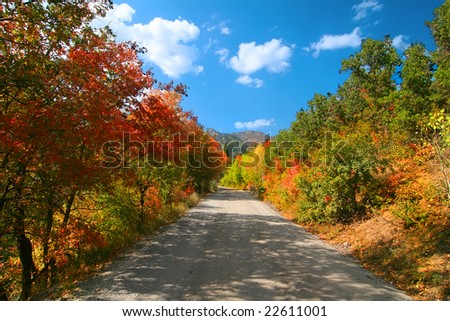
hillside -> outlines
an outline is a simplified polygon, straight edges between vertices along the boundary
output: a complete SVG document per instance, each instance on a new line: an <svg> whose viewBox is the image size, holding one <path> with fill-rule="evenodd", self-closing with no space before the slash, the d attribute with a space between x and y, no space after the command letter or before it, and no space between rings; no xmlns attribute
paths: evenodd
<svg viewBox="0 0 450 321"><path fill-rule="evenodd" d="M420 43L409 46L401 56L395 47L394 40L387 36L380 40L368 38L361 44L360 51L342 60L341 71L350 73L348 77L335 93L324 95L316 93L308 103L308 107L300 110L289 128L279 133L275 139L275 144L261 146L253 153L235 159L221 180L221 185L258 191L259 197L270 202L291 219L358 259L364 266L418 300L450 300L450 99L450 41L448 29L450 18L450 0L435 11L435 19L428 24L436 41L437 49L431 53ZM259 164L249 166L254 159L265 159ZM402 83L396 83L399 75Z"/></svg>
<svg viewBox="0 0 450 321"><path fill-rule="evenodd" d="M246 143L250 143L252 146L255 142L257 144L265 141L271 137L259 131L246 131L231 133L222 133L215 130L211 128L207 128L206 132L217 140L227 151L227 155L230 156L232 153L232 149L236 147L241 147L241 153L246 153L248 146L242 144ZM236 149L234 152L236 153Z"/></svg>
<svg viewBox="0 0 450 321"><path fill-rule="evenodd" d="M215 138L219 143L223 144L227 144L234 141L237 141L241 143L248 142L257 142L257 143L265 141L267 135L262 132L258 131L246 131L231 133L225 133L219 132L211 128L207 128L206 132Z"/></svg>

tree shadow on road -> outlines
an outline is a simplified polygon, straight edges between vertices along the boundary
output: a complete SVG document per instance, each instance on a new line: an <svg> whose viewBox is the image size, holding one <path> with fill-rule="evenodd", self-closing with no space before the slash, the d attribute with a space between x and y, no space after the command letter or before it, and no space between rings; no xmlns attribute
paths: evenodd
<svg viewBox="0 0 450 321"><path fill-rule="evenodd" d="M266 206L262 207L255 197L245 192L229 190L221 190L207 199L185 217L158 236L139 243L135 249L110 266L100 275L82 285L78 294L82 300L303 300L404 300L408 298L360 267L351 259L340 254L333 248L326 245L316 237L278 215ZM223 202L238 206L242 203L249 203L245 210L237 212L217 211L213 213L212 209L221 209Z"/></svg>

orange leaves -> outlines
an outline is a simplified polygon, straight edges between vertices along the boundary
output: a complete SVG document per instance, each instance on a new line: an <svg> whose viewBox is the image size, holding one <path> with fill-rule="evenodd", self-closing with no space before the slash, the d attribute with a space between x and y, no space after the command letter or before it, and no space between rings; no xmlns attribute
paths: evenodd
<svg viewBox="0 0 450 321"><path fill-rule="evenodd" d="M378 138L376 133L375 132L371 132L371 137L373 142L376 144L379 142L379 138Z"/></svg>
<svg viewBox="0 0 450 321"><path fill-rule="evenodd" d="M121 201L114 209L114 213L128 220L131 212L142 203L143 213L163 211L166 203L182 201L196 190L204 190L211 186L210 181L218 177L226 160L219 144L205 133L192 113L183 111L180 104L186 89L185 85L158 84L149 72L142 71L143 63L138 59L139 48L133 43L117 43L108 30L97 33L88 26L93 14L85 5L43 5L38 2L31 6L23 6L15 14L14 20L1 22L0 35L0 81L2 88L0 104L0 205L8 217L5 229L13 231L21 229L30 234L37 262L43 262L54 255L60 268L80 252L87 252L107 246L103 233L97 229L100 224L94 217L100 200L85 200L93 193L100 198L101 191L113 189L122 183L129 192L127 209ZM143 202L138 204L134 198L140 191ZM105 166L105 158L114 162L113 166ZM106 226L114 221L108 216ZM14 235L9 242L15 245ZM86 205L93 210L83 209Z"/></svg>
<svg viewBox="0 0 450 321"><path fill-rule="evenodd" d="M152 91L142 101L138 109L132 112L135 128L140 134L143 141L165 140L167 141L173 138L174 135L181 132L184 124L183 120L188 117L181 109L178 105L179 97L173 97L178 94L171 92L164 92Z"/></svg>
<svg viewBox="0 0 450 321"><path fill-rule="evenodd" d="M47 229L38 228L35 249L48 245L59 258L59 265L63 265L68 258L67 254L81 248L89 251L89 246L105 246L101 236L89 223L71 223L70 216L74 199L70 200L75 190L82 194L109 182L114 178L111 172L100 165L99 156L103 144L120 137L130 126L123 113L137 101L137 97L153 83L151 76L141 71L142 64L138 59L135 50L126 44L117 44L108 36L95 34L85 19L91 15L86 7L74 5L46 6L38 4L18 9L12 21L1 25L11 29L0 28L1 47L0 66L0 80L2 84L2 96L0 102L0 198L2 208L8 208L8 228L14 231L21 227L26 234L32 226L47 226ZM56 231L62 225L60 212L69 223L62 231ZM13 217L16 211L23 213L18 220ZM42 245L39 240L46 240Z"/></svg>
<svg viewBox="0 0 450 321"><path fill-rule="evenodd" d="M151 212L156 212L162 208L162 204L161 199L159 196L159 190L157 187L153 186L146 191L145 196L145 201L144 205L146 209L153 211Z"/></svg>
<svg viewBox="0 0 450 321"><path fill-rule="evenodd" d="M93 226L85 222L79 221L73 221L65 228L61 228L55 233L54 238L56 242L54 242L53 252L49 254L55 258L57 266L61 267L69 262L69 258L79 255L82 251L86 251L94 249L100 249L109 246L102 234Z"/></svg>

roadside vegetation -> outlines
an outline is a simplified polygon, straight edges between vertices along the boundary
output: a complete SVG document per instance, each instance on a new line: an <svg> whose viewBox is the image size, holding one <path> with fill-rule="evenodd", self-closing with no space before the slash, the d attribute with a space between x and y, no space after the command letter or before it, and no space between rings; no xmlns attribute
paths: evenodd
<svg viewBox="0 0 450 321"><path fill-rule="evenodd" d="M96 14L105 14L106 5L97 4L97 12L81 2L47 1L49 3L16 1L0 4L0 215L0 298L10 300L52 297L76 280L109 260L121 250L165 224L172 222L198 201L199 195L213 188L222 171L225 160L219 144L204 131L193 114L182 110L180 103L186 92L185 85L162 84L156 81L151 72L145 71L137 53L146 50L133 43L118 43L109 29L95 30L89 26Z"/></svg>
<svg viewBox="0 0 450 321"><path fill-rule="evenodd" d="M368 268L396 285L417 299L432 300L448 300L450 296L450 223L449 219L450 183L449 159L450 147L450 1L435 10L435 19L427 23L436 41L436 49L431 53L420 43L413 44L400 56L388 35L385 39L365 39L359 52L342 61L341 72L350 75L335 93L317 94L308 102L308 107L299 111L290 128L279 133L273 141L258 145L255 149L235 158L221 182L225 186L251 189L276 206L290 218L355 256Z"/></svg>

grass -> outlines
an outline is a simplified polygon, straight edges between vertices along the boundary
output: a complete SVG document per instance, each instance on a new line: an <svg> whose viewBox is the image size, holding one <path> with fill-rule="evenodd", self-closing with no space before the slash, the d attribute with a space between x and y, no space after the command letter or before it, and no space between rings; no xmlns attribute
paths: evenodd
<svg viewBox="0 0 450 321"><path fill-rule="evenodd" d="M429 224L412 228L407 226L388 210L379 213L366 220L347 225L320 224L305 226L307 230L318 235L323 239L339 248L347 247L350 253L366 268L395 286L404 291L415 300L450 300L450 228L449 211L446 207L429 218Z"/></svg>

